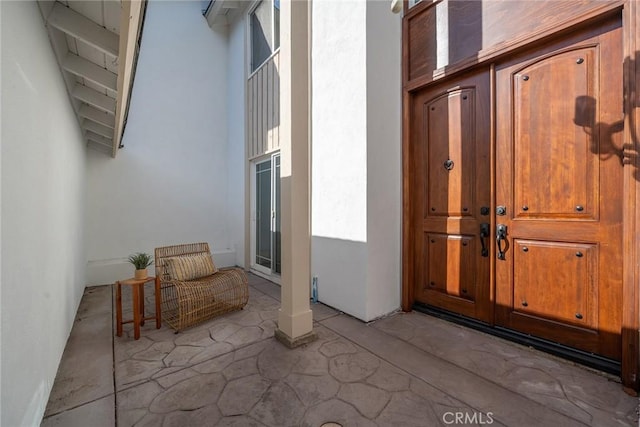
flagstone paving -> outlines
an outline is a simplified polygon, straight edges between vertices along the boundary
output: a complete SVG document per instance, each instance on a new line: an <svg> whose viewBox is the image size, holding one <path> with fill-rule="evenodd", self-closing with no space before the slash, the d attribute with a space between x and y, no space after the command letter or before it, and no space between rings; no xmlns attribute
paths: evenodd
<svg viewBox="0 0 640 427"><path fill-rule="evenodd" d="M419 313L397 314L366 324L320 304L312 304L318 340L290 351L274 339L279 302L277 285L250 274L250 299L244 310L228 314L176 334L165 326L155 330L155 322L145 323L139 340L134 340L131 325L125 325L125 335L115 338L113 329L98 325L100 317L105 315L105 301L113 301L111 287L88 288L78 314L88 326L92 306L97 309L91 330L77 320L52 391L43 426L131 426L318 426L331 421L346 426L437 426L454 424L456 417L470 425L521 426L636 426L638 400L625 394L616 379L530 349ZM130 296L126 294L123 303L125 319L131 316ZM153 287L146 289L147 307L152 308ZM96 359L105 367L83 369ZM112 371L112 378L105 378L104 369ZM91 354L98 347L101 354Z"/></svg>

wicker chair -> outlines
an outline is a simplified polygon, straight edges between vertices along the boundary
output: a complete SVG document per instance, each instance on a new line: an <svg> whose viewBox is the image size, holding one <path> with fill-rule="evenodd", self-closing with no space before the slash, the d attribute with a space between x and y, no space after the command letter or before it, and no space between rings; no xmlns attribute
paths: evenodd
<svg viewBox="0 0 640 427"><path fill-rule="evenodd" d="M241 268L225 268L204 277L197 277L197 271L187 271L191 276L196 275L192 280L178 280L170 275L168 271L172 265L171 259L181 258L180 262L188 261L185 257L200 257L211 254L207 243L194 243L155 248L156 281L160 282L162 298L162 319L177 332L191 326L227 312L242 309L248 301L248 283L246 273Z"/></svg>

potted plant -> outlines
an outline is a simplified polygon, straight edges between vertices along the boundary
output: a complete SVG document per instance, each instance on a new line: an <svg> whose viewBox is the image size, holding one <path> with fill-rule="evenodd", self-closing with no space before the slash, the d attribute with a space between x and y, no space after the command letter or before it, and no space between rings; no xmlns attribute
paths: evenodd
<svg viewBox="0 0 640 427"><path fill-rule="evenodd" d="M154 263L151 255L142 252L138 252L128 257L128 261L136 267L134 278L137 279L145 279L148 275L147 271L147 267Z"/></svg>

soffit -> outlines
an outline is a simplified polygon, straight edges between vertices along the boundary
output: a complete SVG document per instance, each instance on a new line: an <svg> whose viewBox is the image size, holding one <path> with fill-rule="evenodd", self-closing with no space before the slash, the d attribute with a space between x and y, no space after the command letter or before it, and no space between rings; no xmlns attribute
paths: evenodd
<svg viewBox="0 0 640 427"><path fill-rule="evenodd" d="M137 58L138 44L145 1L95 0L82 1L68 0L39 0L38 4L48 31L50 40L68 91L70 101L75 111L88 148L116 157L126 118L126 113L131 85L133 81L133 69Z"/></svg>
<svg viewBox="0 0 640 427"><path fill-rule="evenodd" d="M213 28L227 25L251 2L240 0L213 0L207 9L204 14L208 22L209 26Z"/></svg>

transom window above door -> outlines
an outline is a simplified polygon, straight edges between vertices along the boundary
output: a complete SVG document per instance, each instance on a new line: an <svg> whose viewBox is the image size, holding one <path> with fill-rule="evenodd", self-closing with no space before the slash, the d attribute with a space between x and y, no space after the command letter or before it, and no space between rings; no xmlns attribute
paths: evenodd
<svg viewBox="0 0 640 427"><path fill-rule="evenodd" d="M280 46L280 0L261 0L250 14L250 49L251 71L252 73L258 69Z"/></svg>

